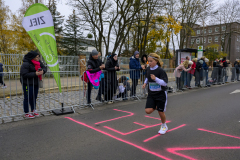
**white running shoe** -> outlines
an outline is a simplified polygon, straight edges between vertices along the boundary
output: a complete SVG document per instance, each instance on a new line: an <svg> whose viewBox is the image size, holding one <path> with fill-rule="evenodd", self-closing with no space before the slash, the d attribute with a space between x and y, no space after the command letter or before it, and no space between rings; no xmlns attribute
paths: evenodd
<svg viewBox="0 0 240 160"><path fill-rule="evenodd" d="M7 86L3 86L2 89L8 88L7 87Z"/></svg>
<svg viewBox="0 0 240 160"><path fill-rule="evenodd" d="M165 134L166 133L168 129L167 125L163 126L164 125L161 125L160 130L157 132L160 134Z"/></svg>

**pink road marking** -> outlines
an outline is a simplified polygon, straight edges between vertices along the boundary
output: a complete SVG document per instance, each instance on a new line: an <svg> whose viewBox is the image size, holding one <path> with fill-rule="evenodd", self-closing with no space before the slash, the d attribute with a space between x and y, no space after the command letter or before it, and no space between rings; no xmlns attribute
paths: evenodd
<svg viewBox="0 0 240 160"><path fill-rule="evenodd" d="M154 119L161 120L160 118L153 117L145 115L145 117Z"/></svg>
<svg viewBox="0 0 240 160"><path fill-rule="evenodd" d="M240 149L240 146L230 146L226 147L199 147L183 148L168 148L167 151L178 156L180 156L187 159L192 160L198 160L194 158L180 153L175 152L177 151L181 151L184 150L182 151L191 150L218 150L225 149L223 150L230 149Z"/></svg>
<svg viewBox="0 0 240 160"><path fill-rule="evenodd" d="M234 138L239 139L240 139L240 137L229 135L221 133L208 130L200 128L197 129L201 131L206 131L207 132L221 135Z"/></svg>
<svg viewBox="0 0 240 160"><path fill-rule="evenodd" d="M148 126L137 122L132 122L134 123L141 126L146 127Z"/></svg>
<svg viewBox="0 0 240 160"><path fill-rule="evenodd" d="M143 151L158 157L166 160L171 160L171 159L161 155L155 152L149 150L133 143L122 139L114 136L108 133L95 128L79 121L73 119L69 117L64 117L72 121L84 126L94 130L110 137L122 142L130 145Z"/></svg>
<svg viewBox="0 0 240 160"><path fill-rule="evenodd" d="M156 135L144 140L143 142L147 142L161 135L158 134ZM186 124L182 124L184 125L181 125L172 129L167 131L167 132L171 132L172 131L180 128L186 126Z"/></svg>
<svg viewBox="0 0 240 160"><path fill-rule="evenodd" d="M107 122L112 121L123 118L133 116L134 114L134 113L126 111L119 110L117 109L112 109L116 111L128 113L129 115L119 117L107 120L101 121L94 124L98 124Z"/></svg>
<svg viewBox="0 0 240 160"><path fill-rule="evenodd" d="M128 135L135 132L149 128L150 128L161 125L163 123L158 123L160 124L157 124L149 126L146 125L145 127L134 130L129 132L125 133L122 132L107 126L104 126L104 128L106 128L110 130L120 134L123 135ZM166 121L166 123L172 122L170 121Z"/></svg>

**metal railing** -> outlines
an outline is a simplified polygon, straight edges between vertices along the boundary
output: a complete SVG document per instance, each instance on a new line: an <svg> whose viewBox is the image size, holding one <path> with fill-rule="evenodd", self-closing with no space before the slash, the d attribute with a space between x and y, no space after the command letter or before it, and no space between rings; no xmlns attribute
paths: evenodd
<svg viewBox="0 0 240 160"><path fill-rule="evenodd" d="M48 114L52 114L52 111L56 109L61 109L63 103L65 108L77 108L82 109L86 107L93 107L101 104L112 103L117 101L138 100L147 96L147 89L142 89L142 86L145 80L146 76L145 70L123 70L119 71L103 71L104 78L102 78L98 89L94 89L93 86L85 82L84 77L77 71L67 71L69 72L59 71L62 93L60 93L57 85L53 76L52 76L54 72L47 72L43 77L43 88L39 88L37 94L37 99L33 98L34 88L30 88L39 82L33 81L31 84L31 79L24 85L20 82L23 82L23 77L20 77L20 72L3 73L3 83L6 84L7 88L0 88L0 119L2 122L11 121L17 119L21 119L25 115L24 108L24 96L25 98L25 102L32 103L34 108L42 115ZM181 91L189 87L193 88L196 86L208 87L215 84L220 84L239 80L239 72L236 71L236 68L209 68L209 70L202 70L199 80L196 78L196 74L192 76L192 80L189 77L191 73L181 72L181 75L177 81L174 72L175 69L168 68L164 70L168 76L168 91L171 92ZM26 85L29 88L26 100ZM34 102L34 104L31 100L32 98Z"/></svg>

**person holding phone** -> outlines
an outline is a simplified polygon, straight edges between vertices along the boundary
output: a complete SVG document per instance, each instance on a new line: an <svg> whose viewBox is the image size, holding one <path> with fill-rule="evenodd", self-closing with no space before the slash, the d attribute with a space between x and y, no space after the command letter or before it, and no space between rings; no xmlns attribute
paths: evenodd
<svg viewBox="0 0 240 160"><path fill-rule="evenodd" d="M24 94L24 99L23 106L26 118L35 118L35 116L39 116L39 115L36 110L36 103L39 87L39 82L42 81L42 75L46 73L47 71L47 69L40 60L40 56L37 52L31 51L24 56L23 63L20 70L20 81L22 85ZM30 112L29 114L29 112L29 105L30 103L32 115Z"/></svg>

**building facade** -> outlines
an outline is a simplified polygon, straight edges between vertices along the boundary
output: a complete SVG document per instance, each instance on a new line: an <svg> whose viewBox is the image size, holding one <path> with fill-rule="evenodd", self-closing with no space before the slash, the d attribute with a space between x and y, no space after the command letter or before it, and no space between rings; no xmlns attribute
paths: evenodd
<svg viewBox="0 0 240 160"><path fill-rule="evenodd" d="M228 54L227 58L232 62L233 62L238 58L239 60L240 56L240 23L236 22L233 23L223 24L205 26L205 27L199 25L195 25L193 28L191 36L189 36L186 41L186 38L184 39L183 48L193 48L197 49L199 45L200 46L203 46L205 50L209 47L213 47L215 52L224 52Z"/></svg>

